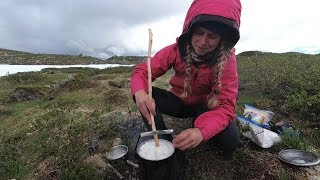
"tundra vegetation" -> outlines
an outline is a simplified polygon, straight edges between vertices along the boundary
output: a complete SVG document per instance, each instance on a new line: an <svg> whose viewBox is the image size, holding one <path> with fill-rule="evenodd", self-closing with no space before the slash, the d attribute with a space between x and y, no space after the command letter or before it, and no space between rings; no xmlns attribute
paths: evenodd
<svg viewBox="0 0 320 180"><path fill-rule="evenodd" d="M88 146L91 140L95 139L99 140L98 154L104 157L106 152L112 147L116 138L121 138L123 143L129 147L128 159L135 161L134 154L134 149L138 134L143 130L142 121L133 101L129 89L130 76L134 67L118 67L103 69L81 68L53 69L45 69L39 72L31 72L19 73L0 77L0 171L1 179L118 179L110 168L103 169L97 162L89 161ZM320 176L319 167L311 167L303 168L293 166L280 162L277 155L280 150L289 148L306 149L320 156L320 83L320 55L313 55L297 53L272 53L251 51L238 54L239 90L237 106L237 114L243 114L244 103L249 103L256 107L274 112L273 122L290 121L298 131L303 132L303 137L289 132L284 133L282 142L268 149L263 149L243 137L245 146L238 150L232 160L224 161L218 153L209 149L205 144L196 149L186 152L188 166L187 179L314 179ZM24 59L24 64L60 64L56 59L62 59L69 64L84 64L96 62L108 62L89 57L77 56L34 54L5 50L0 50L1 63L17 64L16 59ZM177 133L192 124L189 119L177 119L165 116L165 120ZM133 171L133 167L121 162L109 162L126 177L132 177L137 170ZM143 61L143 57L120 57L112 57L112 63L124 63L133 64ZM172 73L170 70L167 74L155 81L152 85L169 89L167 82ZM14 57L9 62L7 57Z"/></svg>

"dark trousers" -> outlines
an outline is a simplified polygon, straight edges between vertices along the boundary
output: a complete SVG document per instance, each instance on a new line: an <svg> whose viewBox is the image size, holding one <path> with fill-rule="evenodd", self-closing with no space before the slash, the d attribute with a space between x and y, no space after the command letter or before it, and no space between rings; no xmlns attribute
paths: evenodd
<svg viewBox="0 0 320 180"><path fill-rule="evenodd" d="M152 94L156 104L156 114L154 118L156 127L157 130L166 129L167 128L163 120L162 114L164 114L179 118L193 118L193 122L199 115L209 110L206 105L200 106L188 106L184 105L182 101L176 96L172 93L166 90L154 87L152 89ZM149 161L142 159L138 157L140 166L141 168L139 173L141 179L184 179L185 177L186 163L185 159L184 152L178 149L176 149L174 154L168 159L156 162ZM208 141L208 143L217 147L224 152L231 152L235 149L242 144L240 138L239 132L235 123L230 123L226 128ZM163 135L158 137L171 141L174 138L170 135ZM152 129L145 118L142 116L145 125L150 132Z"/></svg>
<svg viewBox="0 0 320 180"><path fill-rule="evenodd" d="M155 121L156 129L159 130L163 129L167 129L167 128L163 120L162 114L164 114L179 118L187 118L192 117L193 121L200 115L208 110L207 106L205 105L188 106L184 105L180 98L176 96L172 93L166 90L154 87L152 89L152 94L156 104L156 116L154 117ZM216 146L223 151L232 151L242 144L239 133L238 129L234 122L232 122L222 131L209 140L208 143L212 144ZM151 127L143 116L144 124L150 132L152 129ZM164 137L165 139L172 140L172 137Z"/></svg>

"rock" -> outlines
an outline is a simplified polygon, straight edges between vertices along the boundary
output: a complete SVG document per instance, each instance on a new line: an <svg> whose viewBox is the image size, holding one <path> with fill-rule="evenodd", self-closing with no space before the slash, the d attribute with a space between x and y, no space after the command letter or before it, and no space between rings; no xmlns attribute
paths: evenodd
<svg viewBox="0 0 320 180"><path fill-rule="evenodd" d="M113 141L113 146L116 146L121 145L122 141L122 139L120 138L115 138Z"/></svg>
<svg viewBox="0 0 320 180"><path fill-rule="evenodd" d="M24 101L35 100L41 98L43 95L44 94L39 91L32 89L23 87L19 87L14 90L13 97L16 101L21 102L19 101Z"/></svg>

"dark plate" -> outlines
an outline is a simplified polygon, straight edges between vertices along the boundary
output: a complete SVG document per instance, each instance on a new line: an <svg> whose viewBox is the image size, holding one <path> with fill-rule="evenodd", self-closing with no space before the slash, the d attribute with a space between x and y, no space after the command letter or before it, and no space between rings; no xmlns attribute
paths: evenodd
<svg viewBox="0 0 320 180"><path fill-rule="evenodd" d="M319 164L320 162L319 158L314 154L310 152L306 151L299 150L295 149L286 149L288 150L284 150L280 151L278 155L279 159L287 163L298 166L314 166Z"/></svg>

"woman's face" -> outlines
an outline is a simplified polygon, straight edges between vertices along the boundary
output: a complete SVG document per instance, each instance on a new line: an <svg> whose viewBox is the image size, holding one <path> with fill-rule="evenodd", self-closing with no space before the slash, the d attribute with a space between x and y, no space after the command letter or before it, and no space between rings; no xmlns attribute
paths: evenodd
<svg viewBox="0 0 320 180"><path fill-rule="evenodd" d="M196 27L192 35L191 40L191 44L197 55L204 55L214 50L218 45L221 39L221 37L202 27Z"/></svg>

